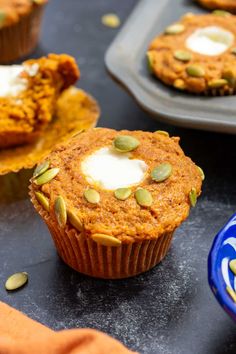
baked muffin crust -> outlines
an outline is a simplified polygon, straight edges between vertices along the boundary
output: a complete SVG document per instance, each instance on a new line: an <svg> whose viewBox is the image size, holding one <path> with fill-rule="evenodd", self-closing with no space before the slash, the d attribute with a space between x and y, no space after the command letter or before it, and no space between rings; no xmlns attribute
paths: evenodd
<svg viewBox="0 0 236 354"><path fill-rule="evenodd" d="M203 7L214 10L214 9L218 9L225 10L235 13L236 11L236 5L235 0L197 0Z"/></svg>

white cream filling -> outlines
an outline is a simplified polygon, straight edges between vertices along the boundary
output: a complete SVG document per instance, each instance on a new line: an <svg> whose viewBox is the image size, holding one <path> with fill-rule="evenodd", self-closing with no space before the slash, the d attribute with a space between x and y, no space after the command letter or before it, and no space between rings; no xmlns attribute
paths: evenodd
<svg viewBox="0 0 236 354"><path fill-rule="evenodd" d="M114 190L118 188L127 187L140 183L144 178L148 167L144 161L136 159L131 159L130 154L126 153L119 153L115 152L112 148L105 147L98 150L84 160L81 165L82 171L86 177L87 181L91 184L95 185L99 185L99 187L110 190Z"/></svg>
<svg viewBox="0 0 236 354"><path fill-rule="evenodd" d="M28 81L27 79L21 77L21 73L26 70L30 76L34 76L37 72L39 67L38 64L34 64L30 66L16 65L9 65L11 66L0 65L0 97L16 96L20 93L26 89L27 89Z"/></svg>
<svg viewBox="0 0 236 354"><path fill-rule="evenodd" d="M187 39L185 44L187 48L191 50L200 54L212 56L221 54L227 50L234 42L234 34L220 27L216 26L209 26L204 28L200 28L194 31Z"/></svg>

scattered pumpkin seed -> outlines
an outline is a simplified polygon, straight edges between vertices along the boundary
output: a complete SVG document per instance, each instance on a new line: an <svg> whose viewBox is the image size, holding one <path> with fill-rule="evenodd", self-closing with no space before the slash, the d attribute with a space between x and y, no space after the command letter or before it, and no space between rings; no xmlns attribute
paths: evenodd
<svg viewBox="0 0 236 354"><path fill-rule="evenodd" d="M174 58L180 61L187 62L191 60L192 56L193 55L189 52L184 50L176 50L174 53Z"/></svg>
<svg viewBox="0 0 236 354"><path fill-rule="evenodd" d="M156 132L155 130L155 133L169 137L169 133L165 131L161 130L157 130Z"/></svg>
<svg viewBox="0 0 236 354"><path fill-rule="evenodd" d="M151 172L151 178L156 182L160 182L164 181L168 178L169 178L172 172L172 168L171 164L167 163L162 163L154 168Z"/></svg>
<svg viewBox="0 0 236 354"><path fill-rule="evenodd" d="M123 153L132 151L136 149L140 144L139 140L131 136L121 135L117 137L114 140L113 144L116 150Z"/></svg>
<svg viewBox="0 0 236 354"><path fill-rule="evenodd" d="M96 190L92 189L88 189L84 191L84 196L86 200L90 203L95 204L99 203L100 199L100 195Z"/></svg>
<svg viewBox="0 0 236 354"><path fill-rule="evenodd" d="M83 229L83 224L80 218L74 210L70 209L71 210L67 210L68 219L72 226L74 226L78 231L82 231Z"/></svg>
<svg viewBox="0 0 236 354"><path fill-rule="evenodd" d="M230 12L229 12L222 10L215 10L212 12L214 15L226 17L231 16Z"/></svg>
<svg viewBox="0 0 236 354"><path fill-rule="evenodd" d="M48 170L50 163L50 162L46 160L47 161L45 161L37 166L33 174L34 179L35 178L39 176Z"/></svg>
<svg viewBox="0 0 236 354"><path fill-rule="evenodd" d="M228 84L228 81L224 79L215 79L208 82L208 87L211 88L220 88Z"/></svg>
<svg viewBox="0 0 236 354"><path fill-rule="evenodd" d="M173 24L169 26L165 29L165 34L174 35L182 33L185 29L185 26L183 24L179 23L174 23L176 24Z"/></svg>
<svg viewBox="0 0 236 354"><path fill-rule="evenodd" d="M231 51L231 53L236 55L236 48L232 48Z"/></svg>
<svg viewBox="0 0 236 354"><path fill-rule="evenodd" d="M189 198L191 206L194 207L196 206L197 200L197 196L196 189L194 188L192 188L189 194Z"/></svg>
<svg viewBox="0 0 236 354"><path fill-rule="evenodd" d="M103 234L97 233L98 234L94 234L91 236L93 240L94 241L99 244L104 246L119 247L121 245L121 241L118 239L110 235Z"/></svg>
<svg viewBox="0 0 236 354"><path fill-rule="evenodd" d="M197 166L198 169L200 173L202 181L205 180L205 176L204 172L201 167Z"/></svg>
<svg viewBox="0 0 236 354"><path fill-rule="evenodd" d="M125 200L129 198L132 192L130 188L119 188L115 190L114 194L117 199L120 200L124 201Z"/></svg>
<svg viewBox="0 0 236 354"><path fill-rule="evenodd" d="M55 213L58 223L60 227L64 227L66 225L67 219L67 214L66 205L63 197L62 196L58 196L55 201L55 203L54 207Z"/></svg>
<svg viewBox="0 0 236 354"><path fill-rule="evenodd" d="M146 54L147 60L147 66L148 70L152 75L153 71L153 61L152 54L151 52L147 52Z"/></svg>
<svg viewBox="0 0 236 354"><path fill-rule="evenodd" d="M234 259L229 262L229 266L232 272L236 275L236 259Z"/></svg>
<svg viewBox="0 0 236 354"><path fill-rule="evenodd" d="M25 272L19 272L12 275L6 280L5 285L6 290L11 291L12 291L16 290L24 286L28 281L28 274Z"/></svg>
<svg viewBox="0 0 236 354"><path fill-rule="evenodd" d="M38 177L34 180L34 183L38 185L42 185L47 183L51 181L59 172L59 168L54 168L50 169L45 172Z"/></svg>
<svg viewBox="0 0 236 354"><path fill-rule="evenodd" d="M141 206L148 207L152 205L153 201L151 193L148 190L140 188L141 189L136 190L135 195L135 196L137 203Z"/></svg>
<svg viewBox="0 0 236 354"><path fill-rule="evenodd" d="M43 193L39 192L35 192L35 195L37 200L46 211L49 211L49 200Z"/></svg>
<svg viewBox="0 0 236 354"><path fill-rule="evenodd" d="M225 69L222 74L222 78L226 80L227 80L228 84L233 87L235 86L236 80L235 74L233 70L231 69Z"/></svg>
<svg viewBox="0 0 236 354"><path fill-rule="evenodd" d="M181 79L176 79L173 84L174 87L181 90L185 90L186 89L186 85L184 81Z"/></svg>
<svg viewBox="0 0 236 354"><path fill-rule="evenodd" d="M196 77L204 77L205 73L205 72L204 68L199 65L191 65L186 68L186 71L189 76Z"/></svg>
<svg viewBox="0 0 236 354"><path fill-rule="evenodd" d="M236 303L236 292L228 286L227 285L226 289L228 293L231 297L234 302Z"/></svg>
<svg viewBox="0 0 236 354"><path fill-rule="evenodd" d="M101 21L103 24L104 25L108 27L115 28L119 27L120 25L120 19L117 15L113 13L108 13L110 14L106 14L102 16Z"/></svg>

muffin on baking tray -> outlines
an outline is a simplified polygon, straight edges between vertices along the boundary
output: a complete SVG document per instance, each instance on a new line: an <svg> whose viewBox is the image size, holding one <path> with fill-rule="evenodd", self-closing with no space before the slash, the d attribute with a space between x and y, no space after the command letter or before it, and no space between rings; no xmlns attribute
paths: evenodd
<svg viewBox="0 0 236 354"><path fill-rule="evenodd" d="M153 133L138 131L118 131L102 128L95 128L83 133L57 148L37 167L31 180L30 193L32 203L46 223L50 231L60 257L70 266L81 273L100 278L121 278L130 277L148 270L161 261L168 251L174 231L188 216L191 205L195 206L197 198L200 194L203 177L202 170L192 162L190 158L186 157L179 145L179 137L170 138L167 133L161 131Z"/></svg>
<svg viewBox="0 0 236 354"><path fill-rule="evenodd" d="M185 90L193 93L211 95L228 95L235 94L236 79L236 16L229 14L220 12L216 12L211 14L203 15L186 14L177 22L167 27L164 33L156 37L150 44L147 54L149 66L153 74L166 84L183 91Z"/></svg>
<svg viewBox="0 0 236 354"><path fill-rule="evenodd" d="M76 82L79 77L79 69L73 57L64 54L60 55L53 54L49 54L48 57L43 57L39 59L26 61L22 65L0 66L0 148L4 148L31 142L40 135L51 120L55 111L57 99L63 90Z"/></svg>
<svg viewBox="0 0 236 354"><path fill-rule="evenodd" d="M215 9L225 10L236 13L236 4L235 0L195 0L198 2L204 7L210 9L214 10Z"/></svg>
<svg viewBox="0 0 236 354"><path fill-rule="evenodd" d="M38 41L43 13L47 0L0 0L0 63L8 63L18 59L31 53L35 47Z"/></svg>

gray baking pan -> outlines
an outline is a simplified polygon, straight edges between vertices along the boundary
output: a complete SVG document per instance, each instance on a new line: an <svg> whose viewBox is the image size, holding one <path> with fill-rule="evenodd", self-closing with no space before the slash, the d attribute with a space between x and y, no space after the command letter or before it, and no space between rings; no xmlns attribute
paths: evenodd
<svg viewBox="0 0 236 354"><path fill-rule="evenodd" d="M174 125L221 132L236 133L236 96L214 97L207 97L194 95L180 92L172 88L166 86L150 75L147 69L145 53L152 38L159 33L161 33L166 26L178 20L185 12L203 13L206 11L198 6L194 0L141 0L137 5L106 53L105 60L107 68L111 75L127 89L131 93L142 108L158 119Z"/></svg>

